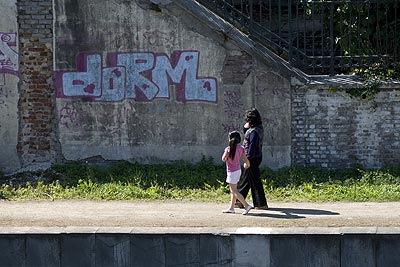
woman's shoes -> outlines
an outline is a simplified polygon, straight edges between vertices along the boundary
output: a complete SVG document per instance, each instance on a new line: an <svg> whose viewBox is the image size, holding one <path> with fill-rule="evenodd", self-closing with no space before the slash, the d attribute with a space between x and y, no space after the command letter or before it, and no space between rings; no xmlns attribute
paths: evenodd
<svg viewBox="0 0 400 267"><path fill-rule="evenodd" d="M245 211L242 212L242 215L247 215L250 210L254 208L250 205L248 205L245 210Z"/></svg>

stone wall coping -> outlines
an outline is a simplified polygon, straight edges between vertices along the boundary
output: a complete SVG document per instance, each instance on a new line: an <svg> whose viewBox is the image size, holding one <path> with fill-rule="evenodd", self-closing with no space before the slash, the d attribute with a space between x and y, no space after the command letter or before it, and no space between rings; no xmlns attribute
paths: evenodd
<svg viewBox="0 0 400 267"><path fill-rule="evenodd" d="M362 80L359 76L351 75L337 75L333 76L323 75L311 75L307 77L309 78L309 83L305 86L310 87L318 87L322 89L325 88L329 89L333 87L342 88L357 88L364 87L365 85ZM381 87L383 89L398 89L400 85L400 81L392 81L382 82Z"/></svg>
<svg viewBox="0 0 400 267"><path fill-rule="evenodd" d="M248 227L230 228L208 227L89 227L79 227L69 226L67 227L0 227L0 235L12 235L29 234L33 235L38 234L46 235L49 234L53 235L62 234L197 234L228 235L339 235L366 234L387 235L389 234L400 235L400 227L291 227L287 228L275 227L270 228L266 227Z"/></svg>

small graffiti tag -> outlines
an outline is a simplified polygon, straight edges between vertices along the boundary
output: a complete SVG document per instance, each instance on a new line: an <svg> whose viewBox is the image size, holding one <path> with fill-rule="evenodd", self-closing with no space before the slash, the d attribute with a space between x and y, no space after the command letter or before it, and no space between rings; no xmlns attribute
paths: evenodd
<svg viewBox="0 0 400 267"><path fill-rule="evenodd" d="M12 48L16 48L16 42L17 34L15 33L10 33L0 32L0 73L7 73L9 74L18 75L18 53Z"/></svg>
<svg viewBox="0 0 400 267"><path fill-rule="evenodd" d="M228 90L224 91L224 101L223 106L227 119L222 125L222 128L223 126L225 132L229 132L235 130L240 130L242 126L237 122L242 122L243 118L244 110L243 100L242 99L240 90L230 89L232 90Z"/></svg>

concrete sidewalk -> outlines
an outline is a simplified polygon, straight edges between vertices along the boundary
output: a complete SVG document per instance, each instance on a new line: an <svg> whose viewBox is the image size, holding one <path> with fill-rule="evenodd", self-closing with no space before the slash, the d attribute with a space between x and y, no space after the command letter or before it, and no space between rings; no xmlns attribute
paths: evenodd
<svg viewBox="0 0 400 267"><path fill-rule="evenodd" d="M242 209L236 209L236 214L222 214L222 210L227 208L228 203L191 202L181 201L154 201L150 202L136 201L82 201L73 200L69 201L0 201L0 227L84 227L88 226L95 227L236 227L362 227L400 227L400 202L361 202L357 203L339 202L316 203L282 202L269 202L269 210L251 210L247 216L241 215Z"/></svg>
<svg viewBox="0 0 400 267"><path fill-rule="evenodd" d="M146 266L150 267L179 266L255 266L260 267L283 266L397 266L400 261L400 202L369 203L302 203L270 202L268 210L252 210L245 217L238 208L236 214L222 214L222 210L227 208L227 204L175 201L155 202L129 201L75 201L0 201L0 267L22 266L31 267L45 267Z"/></svg>

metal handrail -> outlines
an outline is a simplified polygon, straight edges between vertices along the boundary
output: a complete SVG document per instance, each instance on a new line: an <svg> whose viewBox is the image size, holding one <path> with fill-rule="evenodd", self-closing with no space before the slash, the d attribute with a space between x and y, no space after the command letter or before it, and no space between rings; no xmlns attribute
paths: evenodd
<svg viewBox="0 0 400 267"><path fill-rule="evenodd" d="M366 68L378 64L388 68L399 63L400 49L399 45L400 13L400 0L333 0L329 1L321 0L196 0L200 3L257 41L270 49L293 65L308 74L347 74L358 68Z"/></svg>

